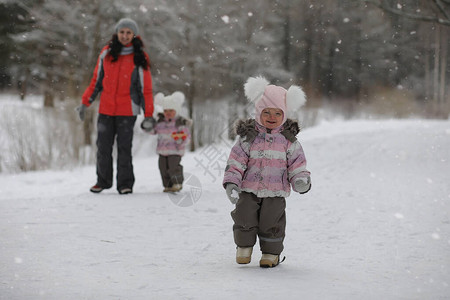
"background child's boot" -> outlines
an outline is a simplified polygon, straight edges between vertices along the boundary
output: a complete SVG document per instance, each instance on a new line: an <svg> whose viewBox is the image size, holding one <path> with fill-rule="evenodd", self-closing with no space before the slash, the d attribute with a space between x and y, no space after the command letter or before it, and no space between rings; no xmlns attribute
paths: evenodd
<svg viewBox="0 0 450 300"><path fill-rule="evenodd" d="M246 264L250 263L253 247L237 247L236 256L236 262L239 264Z"/></svg>
<svg viewBox="0 0 450 300"><path fill-rule="evenodd" d="M181 190L182 189L182 185L180 184L174 184L172 187L171 191L173 192L177 192Z"/></svg>
<svg viewBox="0 0 450 300"><path fill-rule="evenodd" d="M263 253L260 262L260 267L267 268L269 268L277 266L279 263L279 255L267 254Z"/></svg>

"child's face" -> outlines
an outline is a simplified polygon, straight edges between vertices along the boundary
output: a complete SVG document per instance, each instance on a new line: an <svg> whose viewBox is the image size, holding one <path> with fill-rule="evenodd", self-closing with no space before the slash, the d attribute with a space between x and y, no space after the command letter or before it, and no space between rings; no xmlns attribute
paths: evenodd
<svg viewBox="0 0 450 300"><path fill-rule="evenodd" d="M276 128L280 126L283 120L283 112L281 109L273 108L265 108L262 112L260 117L262 125L268 129L272 129Z"/></svg>
<svg viewBox="0 0 450 300"><path fill-rule="evenodd" d="M176 111L173 109L164 109L164 115L166 119L173 119L176 115Z"/></svg>

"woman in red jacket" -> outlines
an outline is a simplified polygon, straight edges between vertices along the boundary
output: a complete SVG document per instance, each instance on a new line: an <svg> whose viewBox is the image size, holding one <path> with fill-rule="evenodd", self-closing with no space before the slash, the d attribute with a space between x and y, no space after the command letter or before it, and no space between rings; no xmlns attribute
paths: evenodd
<svg viewBox="0 0 450 300"><path fill-rule="evenodd" d="M84 120L85 109L90 106L97 96L100 95L99 112L97 127L97 183L89 190L95 194L112 187L113 181L113 162L112 155L114 139L117 143L117 189L120 194L131 194L135 179L132 162L132 144L134 124L138 115L142 109L146 118L150 118L153 113L153 106L152 83L148 56L143 50L143 43L140 37L136 22L130 19L120 19L115 28L115 33L107 46L102 49L95 68L91 82L83 94L81 106L77 109L81 120Z"/></svg>

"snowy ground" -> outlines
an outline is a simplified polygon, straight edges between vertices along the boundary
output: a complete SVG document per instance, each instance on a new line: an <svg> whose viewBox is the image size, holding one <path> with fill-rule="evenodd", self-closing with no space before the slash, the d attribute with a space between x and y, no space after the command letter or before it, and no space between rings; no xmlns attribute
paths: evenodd
<svg viewBox="0 0 450 300"><path fill-rule="evenodd" d="M299 135L308 159L314 188L306 195L291 194L287 202L287 234L285 242L285 262L275 269L262 269L258 266L259 252L256 246L251 264L243 266L235 264L230 213L232 209L221 186L223 159L230 151L225 145L209 147L187 155L183 160L188 179L182 194L176 197L163 195L155 156L135 159L136 184L132 195L119 195L113 188L95 196L87 190L95 181L94 166L67 171L52 171L0 176L0 299L292 299L450 299L450 121L402 121L358 121L326 123L306 130Z"/></svg>

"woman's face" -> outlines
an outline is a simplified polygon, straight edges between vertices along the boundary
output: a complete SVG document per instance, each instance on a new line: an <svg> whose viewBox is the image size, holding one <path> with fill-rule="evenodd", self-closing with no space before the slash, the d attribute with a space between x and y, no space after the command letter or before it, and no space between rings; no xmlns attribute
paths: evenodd
<svg viewBox="0 0 450 300"><path fill-rule="evenodd" d="M129 44L133 40L134 34L134 33L131 29L127 28L122 28L117 32L119 42L124 46Z"/></svg>
<svg viewBox="0 0 450 300"><path fill-rule="evenodd" d="M262 112L260 118L261 122L263 126L269 129L273 129L279 127L281 124L283 120L283 112L281 109L273 108L265 108Z"/></svg>

